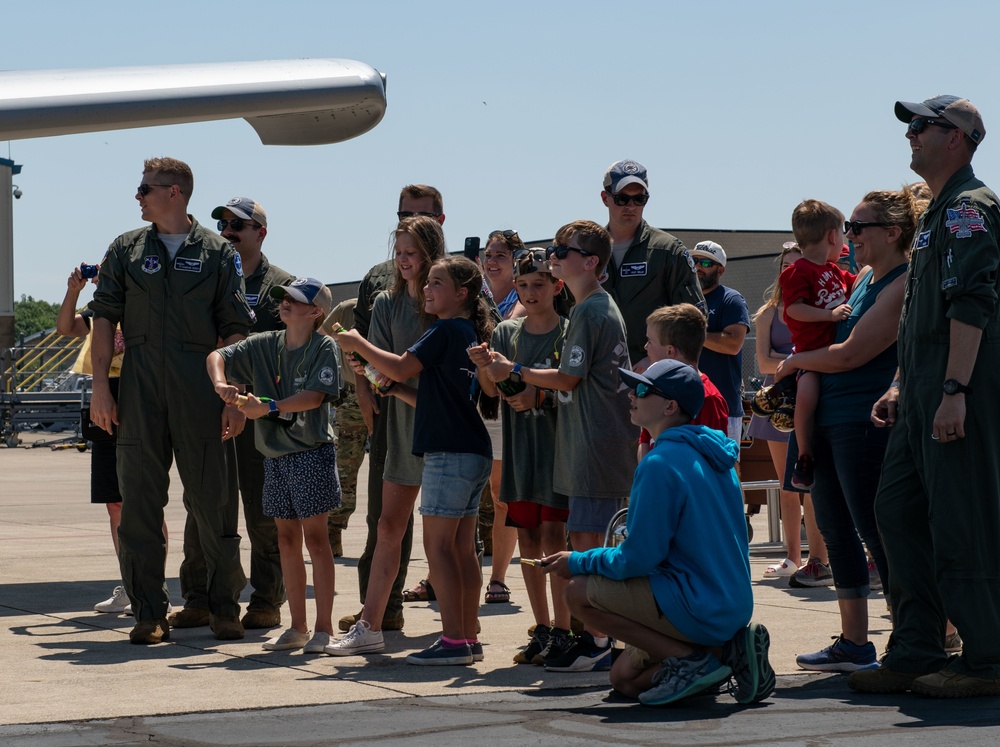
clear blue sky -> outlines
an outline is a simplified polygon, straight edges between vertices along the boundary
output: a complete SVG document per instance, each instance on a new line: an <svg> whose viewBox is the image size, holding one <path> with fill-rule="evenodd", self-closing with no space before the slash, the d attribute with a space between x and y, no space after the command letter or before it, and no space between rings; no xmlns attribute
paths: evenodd
<svg viewBox="0 0 1000 747"><path fill-rule="evenodd" d="M918 101L943 92L966 96L982 110L988 134L973 164L982 178L1000 191L1000 107L996 77L1000 4L984 3L965 7L915 0L907 2L667 2L374 2L143 2L42 0L5 5L1 67L9 70L323 57L357 59L388 75L387 115L373 131L346 143L304 148L264 147L244 120L12 141L8 155L24 167L16 180L25 196L14 203L15 293L60 302L72 265L99 261L112 238L142 224L134 196L144 157L167 154L191 163L197 179L190 212L209 224L211 208L238 194L253 197L266 206L270 224L264 252L287 271L335 282L359 279L372 264L385 258L400 186L416 182L432 183L444 194L448 248L459 250L465 237L512 226L528 239L550 237L560 225L576 218L607 219L598 195L604 170L614 160L634 157L649 168L651 196L645 217L655 225L681 228L786 229L793 206L806 196L827 200L848 213L866 191L913 181L904 129L891 112L895 99Z"/></svg>

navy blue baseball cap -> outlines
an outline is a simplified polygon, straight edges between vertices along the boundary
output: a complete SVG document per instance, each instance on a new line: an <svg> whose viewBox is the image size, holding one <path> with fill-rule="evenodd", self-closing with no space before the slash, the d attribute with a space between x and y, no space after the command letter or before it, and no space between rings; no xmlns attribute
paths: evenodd
<svg viewBox="0 0 1000 747"><path fill-rule="evenodd" d="M700 411L704 401L704 386L699 373L691 366L672 359L666 359L652 363L641 375L624 368L619 368L621 379L633 390L638 384L645 384L653 389L652 393L676 401L682 410L693 419Z"/></svg>
<svg viewBox="0 0 1000 747"><path fill-rule="evenodd" d="M281 301L286 295L299 302L316 306L324 312L324 317L329 315L332 307L332 294L328 287L317 279L305 277L298 278L286 286L275 286L270 289L270 296L274 299Z"/></svg>
<svg viewBox="0 0 1000 747"><path fill-rule="evenodd" d="M646 168L641 164L633 160L626 159L614 163L607 170L603 182L605 191L611 194L617 194L621 189L630 184L640 184L648 193L648 178Z"/></svg>

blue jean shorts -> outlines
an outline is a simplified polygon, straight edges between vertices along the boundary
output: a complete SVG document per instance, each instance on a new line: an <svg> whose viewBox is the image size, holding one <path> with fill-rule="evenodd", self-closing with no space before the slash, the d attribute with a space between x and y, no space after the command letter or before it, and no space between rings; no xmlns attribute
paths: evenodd
<svg viewBox="0 0 1000 747"><path fill-rule="evenodd" d="M593 533L604 534L615 513L626 505L626 498L597 498L570 496L569 501L569 516L567 522L567 530L571 532Z"/></svg>
<svg viewBox="0 0 1000 747"><path fill-rule="evenodd" d="M489 479L493 460L480 454L447 452L425 453L419 513L424 516L436 516L448 518L464 518L478 515L481 495Z"/></svg>

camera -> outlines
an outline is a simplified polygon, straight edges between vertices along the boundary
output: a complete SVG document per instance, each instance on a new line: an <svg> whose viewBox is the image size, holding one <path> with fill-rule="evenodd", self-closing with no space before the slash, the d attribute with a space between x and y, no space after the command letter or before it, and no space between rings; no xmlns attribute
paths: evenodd
<svg viewBox="0 0 1000 747"><path fill-rule="evenodd" d="M81 274L84 279L91 279L97 277L100 268L96 265L90 265L83 263L80 267Z"/></svg>

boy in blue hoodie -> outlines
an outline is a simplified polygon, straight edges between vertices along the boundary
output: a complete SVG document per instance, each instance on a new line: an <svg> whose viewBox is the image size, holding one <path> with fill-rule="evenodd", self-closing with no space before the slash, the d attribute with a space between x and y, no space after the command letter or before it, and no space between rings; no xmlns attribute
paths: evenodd
<svg viewBox="0 0 1000 747"><path fill-rule="evenodd" d="M630 387L631 421L655 434L655 446L637 466L630 498L626 538L619 546L553 554L543 559L545 572L571 578L566 598L575 617L629 644L612 668L611 681L615 689L648 705L663 705L702 692L732 677L736 679L735 698L742 703L759 702L774 690L774 675L767 658L769 635L764 625L749 623L753 606L746 529L741 491L735 468L739 445L719 432L688 422L700 412L705 391L697 370L674 359L653 363L642 376L620 368L621 379Z"/></svg>

